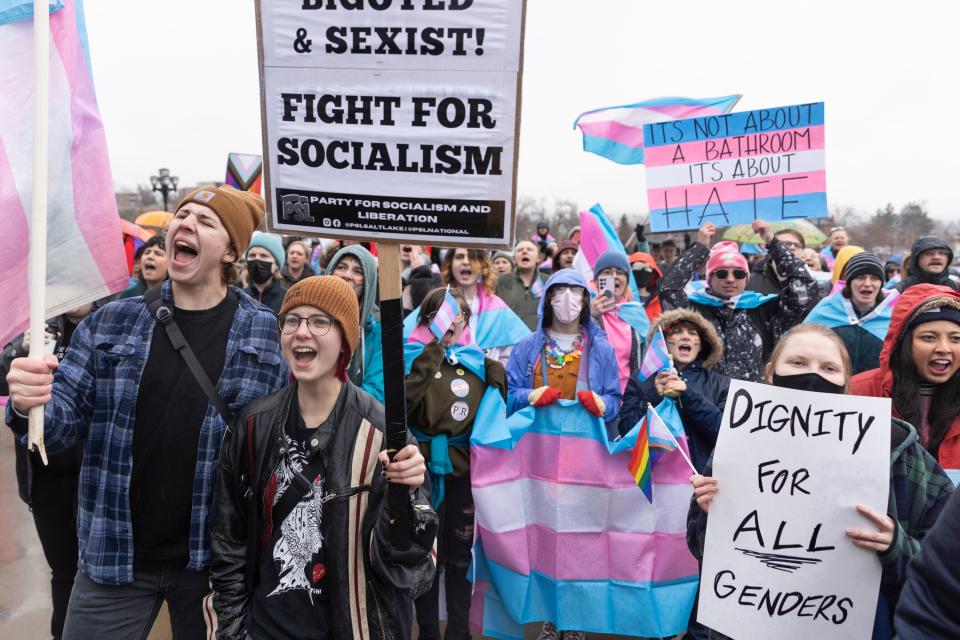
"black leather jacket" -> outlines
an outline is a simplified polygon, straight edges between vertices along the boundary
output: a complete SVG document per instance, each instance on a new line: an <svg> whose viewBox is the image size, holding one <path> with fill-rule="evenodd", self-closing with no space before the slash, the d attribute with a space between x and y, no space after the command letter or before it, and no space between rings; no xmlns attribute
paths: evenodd
<svg viewBox="0 0 960 640"><path fill-rule="evenodd" d="M347 381L347 396L330 442L321 455L326 455L325 491L322 526L327 560L327 585L333 638L346 639L361 637L376 640L388 640L399 636L398 609L403 598L416 598L431 587L436 565L431 555L439 521L429 504L429 491L422 487L410 499L411 546L402 552L390 547L385 482L376 456L385 445L383 405ZM297 384L292 384L247 406L232 422L223 439L211 521L211 574L219 639L245 639L245 621L250 596L257 581L264 524L264 490L286 447L284 430L292 403L296 401Z"/></svg>

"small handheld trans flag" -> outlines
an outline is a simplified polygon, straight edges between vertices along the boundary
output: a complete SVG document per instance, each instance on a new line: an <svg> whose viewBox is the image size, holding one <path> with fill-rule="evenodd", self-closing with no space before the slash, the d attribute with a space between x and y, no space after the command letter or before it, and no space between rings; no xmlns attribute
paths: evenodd
<svg viewBox="0 0 960 640"><path fill-rule="evenodd" d="M670 358L665 339L662 330L659 327L649 344L640 367L638 376L641 381L646 379L662 370L667 369L670 365Z"/></svg>
<svg viewBox="0 0 960 640"><path fill-rule="evenodd" d="M628 469L637 485L643 492L649 502L653 503L652 476L652 470L653 466L649 444L649 422L646 418L642 420L634 449L628 465Z"/></svg>
<svg viewBox="0 0 960 640"><path fill-rule="evenodd" d="M448 286L443 302L436 312L430 326L431 332L436 336L438 340L442 340L444 336L453 324L456 319L460 314L459 306L456 300L451 294Z"/></svg>

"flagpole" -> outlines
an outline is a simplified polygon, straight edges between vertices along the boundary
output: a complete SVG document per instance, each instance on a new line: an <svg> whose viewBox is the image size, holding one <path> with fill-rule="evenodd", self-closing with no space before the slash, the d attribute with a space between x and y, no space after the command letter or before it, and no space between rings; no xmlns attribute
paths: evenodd
<svg viewBox="0 0 960 640"><path fill-rule="evenodd" d="M42 358L45 351L45 308L47 220L49 95L49 46L50 36L48 0L34 0L34 113L33 162L28 273L30 308L30 321L29 330L30 344L29 357ZM36 445L45 466L48 462L44 444L44 406L38 406L29 410L28 446L32 450Z"/></svg>

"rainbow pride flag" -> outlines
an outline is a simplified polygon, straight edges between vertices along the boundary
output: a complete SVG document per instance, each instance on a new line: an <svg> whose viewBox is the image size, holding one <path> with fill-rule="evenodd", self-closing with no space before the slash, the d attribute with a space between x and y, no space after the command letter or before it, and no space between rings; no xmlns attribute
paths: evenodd
<svg viewBox="0 0 960 640"><path fill-rule="evenodd" d="M641 381L646 379L669 367L670 358L666 342L661 328L658 328L650 342L645 353L638 373L638 377Z"/></svg>
<svg viewBox="0 0 960 640"><path fill-rule="evenodd" d="M574 123L574 128L579 128L582 133L584 150L604 157L620 164L644 164L643 124L678 119L724 114L730 112L742 96L738 94L715 98L697 99L674 97L656 98L628 105L598 109L582 113Z"/></svg>
<svg viewBox="0 0 960 640"><path fill-rule="evenodd" d="M689 468L680 456L665 455L651 472L653 491L652 503L640 493L626 465L639 437L639 424L618 442L609 442L603 421L587 413L578 402L564 400L540 409L524 408L504 420L479 414L471 438L471 478L476 510L474 561L474 598L471 610L471 626L485 635L501 638L523 638L523 624L550 620L561 629L641 637L669 637L685 630L698 586L698 565L686 546L686 518L692 493ZM682 444L686 438L682 430L676 435Z"/></svg>
<svg viewBox="0 0 960 640"><path fill-rule="evenodd" d="M46 317L51 317L126 288L129 284L125 256L104 131L94 91L82 5L79 0L59 0L50 4L50 79L48 185ZM29 248L28 223L32 203L33 99L33 3L28 0L0 0L0 230L0 344L5 344L27 327L29 314L27 269Z"/></svg>
<svg viewBox="0 0 960 640"><path fill-rule="evenodd" d="M648 421L645 417L641 422L636 444L628 466L628 468L634 481L643 492L649 502L653 504L652 481L652 473L653 465L649 443L649 430Z"/></svg>

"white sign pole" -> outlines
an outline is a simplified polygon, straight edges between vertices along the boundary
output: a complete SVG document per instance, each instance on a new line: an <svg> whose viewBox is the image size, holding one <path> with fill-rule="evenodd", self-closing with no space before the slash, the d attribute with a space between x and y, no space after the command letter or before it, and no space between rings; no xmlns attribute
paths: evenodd
<svg viewBox="0 0 960 640"><path fill-rule="evenodd" d="M32 171L32 200L30 224L30 243L28 271L30 306L30 321L29 332L30 342L29 357L43 358L45 350L45 302L47 237L48 140L49 96L49 50L50 36L48 0L34 0L34 137ZM31 450L36 446L45 465L47 460L44 444L44 406L37 406L29 411L28 445Z"/></svg>

